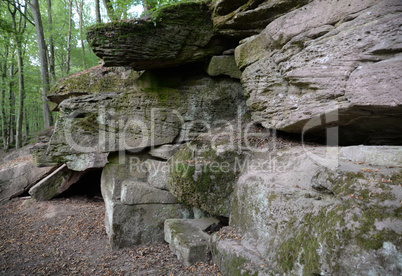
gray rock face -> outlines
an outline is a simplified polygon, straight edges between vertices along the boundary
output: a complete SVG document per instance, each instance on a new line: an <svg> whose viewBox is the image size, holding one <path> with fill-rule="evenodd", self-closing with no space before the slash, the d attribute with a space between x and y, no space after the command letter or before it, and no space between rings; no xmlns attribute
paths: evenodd
<svg viewBox="0 0 402 276"><path fill-rule="evenodd" d="M55 128L55 132L51 139L48 150L52 156L63 156L75 154L83 154L109 152L123 150L142 149L146 147L167 144L191 139L216 121L222 119L229 120L237 117L238 107L243 113L246 108L241 84L234 80L226 78L212 78L201 75L191 76L182 71L170 70L166 71L162 70L158 72L146 72L136 81L136 85L124 92L99 93L86 96L76 97L63 101L60 105L60 114Z"/></svg>
<svg viewBox="0 0 402 276"><path fill-rule="evenodd" d="M28 153L32 146L26 146L2 158L2 164L0 164L0 202L22 194L25 192L37 182L43 178L53 170L56 168L52 167L46 167L38 168L33 163L32 156Z"/></svg>
<svg viewBox="0 0 402 276"><path fill-rule="evenodd" d="M68 169L66 163L57 169L48 176L39 182L29 190L29 194L37 201L44 201L49 200L59 195L68 189L74 184L81 179L86 172L78 172L72 171Z"/></svg>
<svg viewBox="0 0 402 276"><path fill-rule="evenodd" d="M273 272L278 273L310 275L314 274L329 275L334 274L343 275L398 274L402 267L400 262L392 254L401 256L402 226L399 214L401 209L402 191L400 184L402 163L392 168L385 164L373 166L339 159L337 149L293 145L284 147L277 151L262 153L256 153L247 161L250 165L244 167L234 192L231 207L230 225L242 231L242 239L236 243L216 241L216 247L214 259L220 260L222 272L227 273L224 269L233 269L223 265L240 256L244 263L253 263L257 267L266 266ZM235 253L239 246L253 250L255 255L265 259L265 263L261 264L261 259L241 254L226 256L232 245ZM392 160L400 160L400 148L393 152ZM367 146L362 152L369 151ZM369 152L376 152L375 147ZM346 147L340 151L347 151ZM381 152L387 151L383 148Z"/></svg>
<svg viewBox="0 0 402 276"><path fill-rule="evenodd" d="M204 60L210 56L220 53L229 47L227 43L214 36L213 24L211 19L211 15L207 4L203 3L180 3L162 8L154 13L153 12L152 19L147 20L139 19L131 21L112 22L105 24L99 24L90 28L87 33L87 38L94 52L98 57L102 58L106 66L129 66L137 70L151 69L156 68L171 67L183 64Z"/></svg>
<svg viewBox="0 0 402 276"><path fill-rule="evenodd" d="M66 156L64 157L66 161L67 166L70 170L77 171L85 171L89 169L99 168L103 168L106 164L108 162L107 159L107 153L91 153L87 154L79 154Z"/></svg>
<svg viewBox="0 0 402 276"><path fill-rule="evenodd" d="M401 166L402 162L402 148L398 146L393 147L391 146L361 146L354 146L341 148L339 151L339 156L340 160L348 160L357 163L366 164L376 166L393 166L397 167Z"/></svg>
<svg viewBox="0 0 402 276"><path fill-rule="evenodd" d="M178 258L186 267L194 265L198 262L208 262L210 259L210 236L203 231L213 224L218 224L219 220L212 218L204 218L202 219L170 219L166 220L164 225L165 241L169 243L170 249L176 254Z"/></svg>
<svg viewBox="0 0 402 276"><path fill-rule="evenodd" d="M273 21L258 36L248 39L236 49L236 60L239 67L243 70L242 81L248 98L247 102L254 120L260 122L266 127L294 133L301 133L308 131L322 135L321 131L327 126L340 125L340 142L344 144L370 143L375 144L400 144L402 129L402 117L401 70L402 60L401 51L402 39L397 34L400 29L401 1L327 1L314 1ZM322 121L320 116L324 116L326 120Z"/></svg>
<svg viewBox="0 0 402 276"><path fill-rule="evenodd" d="M154 157L166 160L170 159L180 148L180 145L178 144L174 145L164 145L157 147L152 148L149 152L150 155Z"/></svg>
<svg viewBox="0 0 402 276"><path fill-rule="evenodd" d="M167 191L151 186L147 181L149 174L147 162L154 160L147 160L148 156L146 153L124 153L120 152L109 155L109 162L103 170L101 180L101 189L106 208L105 221L106 229L112 248L116 249L143 244L154 244L163 242L164 238L163 227L165 219L180 218L189 218L193 217L191 208L178 204L176 198Z"/></svg>
<svg viewBox="0 0 402 276"><path fill-rule="evenodd" d="M125 181L122 183L121 196L121 202L128 205L149 204L172 204L177 203L177 199L173 195L167 191L162 190L151 187L148 183L144 182L132 181Z"/></svg>
<svg viewBox="0 0 402 276"><path fill-rule="evenodd" d="M213 129L210 133L200 135L197 139L187 144L168 161L169 166L168 177L169 190L179 201L196 207L212 215L229 217L232 195L234 188L235 180L238 175L238 166L240 166L244 158L244 154L238 151L237 143L227 147L221 147L227 143L228 144L233 135L229 135L230 126Z"/></svg>
<svg viewBox="0 0 402 276"><path fill-rule="evenodd" d="M272 268L268 266L261 256L258 255L258 251L252 246L248 244L243 244L241 240L241 236L235 235L229 231L230 235L226 236L222 235L222 236L218 233L213 234L211 238L211 242L212 260L219 268L223 275L268 275L272 274Z"/></svg>
<svg viewBox="0 0 402 276"><path fill-rule="evenodd" d="M99 93L103 93L108 92L132 89L134 82L141 74L131 68L123 67L104 67L99 65L73 75L65 79L60 80L51 90L47 96L50 101L58 105L57 106L54 110L58 112L58 106L63 101L70 98L75 97Z"/></svg>
<svg viewBox="0 0 402 276"><path fill-rule="evenodd" d="M147 167L149 173L148 176L148 182L152 187L163 190L168 190L168 175L169 167L167 163L168 162L164 162L150 159L145 162L145 164Z"/></svg>
<svg viewBox="0 0 402 276"><path fill-rule="evenodd" d="M163 229L165 220L175 218L190 218L191 216L190 210L181 204L154 204L128 205L116 203L111 208L113 212L113 222L110 228L109 236L110 244L113 249L119 249L136 245L142 245L159 244L164 241L164 234Z"/></svg>
<svg viewBox="0 0 402 276"><path fill-rule="evenodd" d="M302 6L311 1L307 0L300 1L290 0L281 1L269 0L255 0L251 1L245 0L213 0L211 4L211 9L213 13L213 17L214 26L219 34L240 39L258 34L272 21L282 15L287 13L296 8Z"/></svg>
<svg viewBox="0 0 402 276"><path fill-rule="evenodd" d="M234 56L213 56L209 64L207 69L207 73L211 76L215 76L226 75L231 77L234 78L240 79L241 75L241 71L238 68L235 61Z"/></svg>

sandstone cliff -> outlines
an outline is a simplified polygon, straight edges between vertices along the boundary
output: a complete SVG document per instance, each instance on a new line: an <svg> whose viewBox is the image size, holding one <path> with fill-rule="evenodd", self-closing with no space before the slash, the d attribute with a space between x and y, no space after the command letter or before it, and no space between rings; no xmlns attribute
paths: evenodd
<svg viewBox="0 0 402 276"><path fill-rule="evenodd" d="M186 265L199 260L195 257L211 250L213 260L225 275L399 275L402 271L402 228L401 213L402 191L402 163L401 22L402 5L399 0L325 1L216 0L175 4L159 10L150 18L96 25L88 31L88 38L95 53L104 60L104 65L61 81L49 95L59 113L54 133L49 143L34 150L37 165L67 164L68 170L81 171L102 166L102 192L106 207L106 227L112 246L116 249L137 244L169 242L172 249ZM201 244L191 239L195 235Z"/></svg>

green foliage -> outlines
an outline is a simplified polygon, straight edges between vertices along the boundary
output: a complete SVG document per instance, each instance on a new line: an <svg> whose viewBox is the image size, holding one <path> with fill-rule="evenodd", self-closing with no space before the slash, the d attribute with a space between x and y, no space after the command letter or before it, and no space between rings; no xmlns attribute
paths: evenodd
<svg viewBox="0 0 402 276"><path fill-rule="evenodd" d="M16 118L18 107L18 83L17 68L16 39L18 32L13 29L12 17L7 6L13 7L13 0L5 1L1 0L0 5L0 148L6 144L13 146L13 139L9 130L16 127ZM36 31L33 25L28 22L22 37L23 69L23 75L25 82L25 90L23 132L23 137L26 142L32 142L37 135L43 128L43 120L41 86L40 66ZM52 33L49 29L47 1L39 1L45 39L48 46L50 35L52 35L55 52L55 80L66 77L66 69L67 41L69 12L68 11L68 1L58 1L52 0ZM83 41L85 54L82 49L78 23L77 10L75 6L80 1L73 1L73 11L74 17L72 29L71 52L71 68L70 73L76 73L84 70L84 60L87 68L98 64L98 59L89 48L87 41ZM93 5L92 1L85 0L83 8L83 32L89 26L96 22L92 15ZM17 23L24 19L18 9L15 15ZM15 1L22 11L26 1ZM27 8L27 16L32 22L31 10ZM12 74L10 74L10 67L13 66Z"/></svg>

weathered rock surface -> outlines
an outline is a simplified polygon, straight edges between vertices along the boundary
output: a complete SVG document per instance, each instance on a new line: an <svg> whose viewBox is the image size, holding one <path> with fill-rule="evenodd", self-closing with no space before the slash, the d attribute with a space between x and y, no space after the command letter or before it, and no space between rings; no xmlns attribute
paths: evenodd
<svg viewBox="0 0 402 276"><path fill-rule="evenodd" d="M174 145L164 145L157 147L152 148L149 152L150 155L154 157L166 160L170 159L180 148L180 144L176 144Z"/></svg>
<svg viewBox="0 0 402 276"><path fill-rule="evenodd" d="M220 223L218 219L212 218L205 218L201 219L169 219L165 221L164 227L165 241L169 243L170 248L177 256L180 261L187 267L194 265L198 262L207 262L211 259L210 250L210 236L203 230L205 230L212 225Z"/></svg>
<svg viewBox="0 0 402 276"><path fill-rule="evenodd" d="M241 72L238 68L235 61L234 56L224 55L226 56L216 56L212 57L207 69L207 73L211 76L215 76L226 75L231 77L234 78L240 79L241 77Z"/></svg>
<svg viewBox="0 0 402 276"><path fill-rule="evenodd" d="M177 203L177 199L173 195L167 191L162 190L151 187L148 182L130 181L125 181L122 183L121 198L121 202L128 205L149 204L172 204Z"/></svg>
<svg viewBox="0 0 402 276"><path fill-rule="evenodd" d="M175 70L164 70L156 72L146 72L123 92L98 93L91 95L76 97L65 100L60 104L60 114L47 151L53 156L65 156L74 154L111 152L113 151L137 149L183 141L193 138L218 120L229 120L235 118L238 112L238 106L241 114L246 108L241 84L234 80L227 78L212 78L199 74L191 75L192 71L188 71L188 67Z"/></svg>
<svg viewBox="0 0 402 276"><path fill-rule="evenodd" d="M282 15L287 13L296 8L305 5L312 0L304 0L300 1L290 0L281 1L271 0L255 0L251 1L245 0L213 0L211 4L211 9L213 13L213 22L218 34L239 39L241 39L258 34L271 22Z"/></svg>
<svg viewBox="0 0 402 276"><path fill-rule="evenodd" d="M148 173L148 182L152 187L163 190L168 190L168 172L170 168L167 162L159 161L150 159L145 162L146 167L147 165Z"/></svg>
<svg viewBox="0 0 402 276"><path fill-rule="evenodd" d="M153 13L151 19L138 19L130 21L122 21L96 25L90 28L87 33L87 38L95 54L103 59L105 66L129 66L137 70L171 67L188 63L202 61L213 55L219 54L230 46L227 41L214 36L214 30L208 4L201 2L179 3L162 8Z"/></svg>
<svg viewBox="0 0 402 276"><path fill-rule="evenodd" d="M29 190L29 194L36 200L40 201L44 201L49 200L59 195L64 192L83 177L86 172L78 172L72 171L68 169L66 163L57 169L39 182Z"/></svg>
<svg viewBox="0 0 402 276"><path fill-rule="evenodd" d="M339 156L340 160L348 160L357 163L366 164L376 166L393 166L397 167L402 165L402 148L398 146L393 147L389 146L361 146L353 146L341 148L339 151Z"/></svg>
<svg viewBox="0 0 402 276"><path fill-rule="evenodd" d="M314 1L273 21L257 36L248 39L236 49L236 62L243 71L242 80L248 99L247 103L255 121L261 122L266 127L296 133L307 131L320 133L326 126L340 126L340 144L400 144L402 129L402 93L400 93L402 60L401 51L402 39L398 34L400 30L401 2L392 0L384 1L365 0L361 1L328 1ZM322 115L327 120L320 120Z"/></svg>
<svg viewBox="0 0 402 276"><path fill-rule="evenodd" d="M220 232L212 235L211 240L211 245L212 259L213 261L225 275L270 275L273 271L267 264L262 257L258 255L258 251L253 246L242 244L241 237L233 234L226 236Z"/></svg>
<svg viewBox="0 0 402 276"><path fill-rule="evenodd" d="M38 168L33 163L32 157L29 152L33 145L31 145L15 151L3 157L0 166L0 202L22 194L25 192L37 182L43 178L53 170L56 168L52 167L46 167Z"/></svg>
<svg viewBox="0 0 402 276"><path fill-rule="evenodd" d="M242 172L235 189L231 206L230 225L242 232L241 240L233 242L216 241L213 252L215 260L219 260L221 271L229 275L234 268L224 265L232 261L238 265L236 271L242 271L242 263L254 263L254 267L267 266L273 273L332 275L369 275L374 273L391 275L400 273L402 266L400 261L402 234L401 208L400 203L402 199L401 174L402 162L398 167L374 166L338 159L337 150L329 148L291 145L284 145L277 151L253 154ZM240 254L239 246L252 251L252 255ZM400 149L393 152L395 156L391 160L400 160ZM234 262L237 257L241 257L239 262ZM266 261L261 264L261 258Z"/></svg>
<svg viewBox="0 0 402 276"><path fill-rule="evenodd" d="M192 212L191 208L177 203L176 198L167 191L153 187L147 182L149 171L146 163L148 156L146 153L124 153L122 152L109 155L109 162L102 171L101 184L102 195L105 202L106 210L105 219L106 229L112 248L116 249L143 244L154 244L163 242L164 238L164 234L163 229L165 220L173 218L192 218Z"/></svg>
<svg viewBox="0 0 402 276"><path fill-rule="evenodd" d="M197 139L191 142L186 145L168 161L170 169L168 172L169 190L179 201L196 207L212 215L229 217L230 211L231 196L234 189L235 180L238 175L238 166L240 166L244 157L244 153L238 151L237 144L229 145L230 139L233 139L233 133L229 134L230 127L222 127L214 129L209 133L200 135ZM226 144L227 146L221 146Z"/></svg>
<svg viewBox="0 0 402 276"><path fill-rule="evenodd" d="M115 92L123 90L133 89L134 81L140 77L140 73L131 68L123 67L104 67L99 65L94 67L72 75L65 79L60 80L52 89L47 97L50 101L59 105L62 101L72 97L74 97L99 93ZM54 110L58 110L58 107Z"/></svg>

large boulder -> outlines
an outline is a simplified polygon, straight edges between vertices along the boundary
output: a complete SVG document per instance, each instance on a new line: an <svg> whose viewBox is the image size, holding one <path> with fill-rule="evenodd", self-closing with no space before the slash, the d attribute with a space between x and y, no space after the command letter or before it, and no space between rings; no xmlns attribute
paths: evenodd
<svg viewBox="0 0 402 276"><path fill-rule="evenodd" d="M131 68L123 67L106 67L99 65L72 75L64 79L59 80L57 84L53 86L47 97L53 103L57 104L57 107L53 110L58 111L58 105L64 100L69 98L92 94L101 93L124 91L130 90L135 83L134 81L140 76L140 73Z"/></svg>
<svg viewBox="0 0 402 276"><path fill-rule="evenodd" d="M167 185L160 184L153 186L147 182L150 173L149 168L153 168L151 172L159 174L159 170L164 170L164 166L154 167L148 164L156 160L149 159L147 152L137 153L116 152L110 154L108 163L103 170L101 180L101 189L106 208L105 215L105 221L106 229L112 249L118 249L128 247L135 245L150 244L157 244L164 241L164 221L167 219L185 219L194 217L191 208L177 202L176 198L165 189L160 189Z"/></svg>
<svg viewBox="0 0 402 276"><path fill-rule="evenodd" d="M182 147L168 162L170 168L168 171L169 191L178 198L179 201L196 207L212 215L225 217L229 217L230 213L232 196L235 186L236 178L239 174L238 170L241 165L245 155L239 148L239 142L233 141L235 134L229 132L234 128L226 126L225 127L214 129L211 132L201 135L191 142ZM234 144L230 144L232 140Z"/></svg>
<svg viewBox="0 0 402 276"><path fill-rule="evenodd" d="M67 190L84 176L86 172L78 172L72 171L68 169L66 164L64 164L58 168L50 174L43 179L37 183L31 188L29 189L29 193L35 200L40 201L44 201L49 200L61 194Z"/></svg>
<svg viewBox="0 0 402 276"><path fill-rule="evenodd" d="M184 265L188 267L200 262L209 262L211 257L210 250L210 237L205 230L215 225L219 224L219 220L215 218L203 218L201 219L169 219L165 221L164 227L165 241L169 243L170 249L176 254L178 258Z"/></svg>
<svg viewBox="0 0 402 276"><path fill-rule="evenodd" d="M108 93L99 93L71 98L63 101L60 105L60 114L47 151L54 157L59 157L65 162L70 161L66 156L77 154L83 154L109 152L124 150L140 149L151 146L155 146L188 140L207 129L218 120L230 120L237 116L238 110L242 113L246 109L242 86L238 81L226 78L211 78L195 71L183 68L173 70L149 71L144 72L134 85L128 85L123 93L119 88Z"/></svg>
<svg viewBox="0 0 402 276"><path fill-rule="evenodd" d="M209 7L204 1L173 4L159 9L153 13L151 18L98 24L88 29L87 38L95 54L103 59L105 66L129 66L137 70L170 67L193 62L203 61L210 56L220 53L229 47L228 42L214 35L214 30Z"/></svg>
<svg viewBox="0 0 402 276"><path fill-rule="evenodd" d="M33 159L30 150L34 145L30 145L14 151L12 153L2 156L2 160L0 166L0 202L23 194L29 190L34 185L50 173L56 168L52 166L39 168L34 165Z"/></svg>
<svg viewBox="0 0 402 276"><path fill-rule="evenodd" d="M240 39L259 34L270 22L284 14L288 13L292 10L302 6L311 1L312 0L287 0L283 1L269 0L255 0L251 1L247 0L213 0L211 4L212 16L215 28L217 33L224 36Z"/></svg>
<svg viewBox="0 0 402 276"><path fill-rule="evenodd" d="M215 76L226 75L231 77L234 78L240 79L241 77L241 72L238 68L237 66L233 55L225 55L221 56L216 56L212 57L207 69L207 73L211 76Z"/></svg>
<svg viewBox="0 0 402 276"><path fill-rule="evenodd" d="M245 166L236 185L231 206L230 223L240 234L237 239L226 239L223 232L214 236L213 249L213 258L225 275L248 271L248 276L259 270L264 276L267 270L274 274L333 275L398 275L402 269L401 257L402 228L401 211L402 189L401 185L402 163L389 165L354 162L343 156L356 157L358 152L377 152L391 160L400 160L401 148L395 151L368 147L342 148L343 154L339 157L337 148L317 147L302 145L287 144L282 142L277 150L255 153L246 161L250 166Z"/></svg>
<svg viewBox="0 0 402 276"><path fill-rule="evenodd" d="M248 100L247 104L251 111L255 121L261 122L263 126L293 133L302 133L308 131L323 137L323 128L339 125L340 144L399 144L402 136L402 95L400 91L402 76L401 36L397 36L400 30L401 2L397 0L377 1L373 0L355 1L349 0L345 1L327 0L325 1L314 1L273 21L257 36L245 40L243 44L236 48L235 56L239 68L243 70L242 80Z"/></svg>

